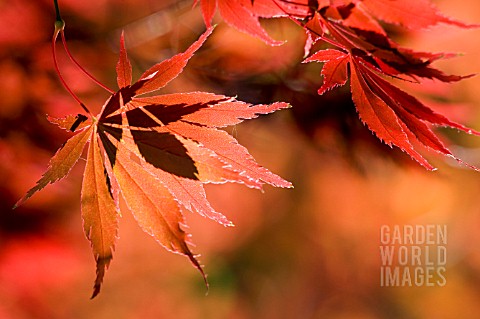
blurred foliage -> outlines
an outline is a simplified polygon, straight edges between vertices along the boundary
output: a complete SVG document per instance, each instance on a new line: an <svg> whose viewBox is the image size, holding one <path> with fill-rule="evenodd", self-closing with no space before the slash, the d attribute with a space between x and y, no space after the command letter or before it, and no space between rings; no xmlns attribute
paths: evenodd
<svg viewBox="0 0 480 319"><path fill-rule="evenodd" d="M167 253L137 227L124 206L118 249L102 294L95 301L88 300L94 265L87 239L83 236L79 208L81 167L76 168L67 179L44 190L14 212L10 208L43 173L51 155L69 136L46 121L45 114L61 116L81 111L61 86L53 69L50 44L54 15L50 1L0 0L0 4L0 156L0 318L287 318L479 318L480 270L478 195L480 191L479 174L427 154L441 170L430 174L400 152L381 144L359 121L346 89L319 96L315 93L321 81L318 65L301 65L304 36L300 28L286 20L262 21L273 38L289 40L284 46L272 48L221 23L181 76L167 88L172 91L208 91L236 96L248 102L265 103L283 99L295 107L229 130L263 165L296 184L293 190L266 189L263 193L236 185L207 186L211 204L235 222L236 228L225 228L192 213L186 217L211 284L208 296L197 272L181 257ZM84 67L112 88L120 30L124 30L137 77L145 68L186 48L205 28L198 8L191 9L191 1L127 0L61 0L70 49ZM448 260L445 287L383 288L379 285L379 231L382 224L448 224ZM479 31L440 27L416 34L395 31L399 42L419 50L461 52L466 54L441 64L447 72L466 74L479 71L477 61L480 54ZM448 86L432 83L418 87L406 86L453 119L478 129L479 77ZM96 113L108 96L82 75L59 50L61 70L73 89ZM480 165L479 139L445 130L454 143L450 148L471 164ZM480 21L480 4L474 1L443 1L437 2L445 13L467 21Z"/></svg>

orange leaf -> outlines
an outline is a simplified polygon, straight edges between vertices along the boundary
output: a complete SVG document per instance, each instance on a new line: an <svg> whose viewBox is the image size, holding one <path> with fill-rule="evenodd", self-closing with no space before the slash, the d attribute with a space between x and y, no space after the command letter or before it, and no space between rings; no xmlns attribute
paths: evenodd
<svg viewBox="0 0 480 319"><path fill-rule="evenodd" d="M108 267L113 256L114 245L117 237L118 221L119 213L108 186L106 174L96 134L96 129L92 129L86 166L82 185L81 200L81 208L84 225L84 232L91 243L93 252L97 265L97 277L95 281L92 299L99 293L105 272Z"/></svg>
<svg viewBox="0 0 480 319"><path fill-rule="evenodd" d="M90 142L82 187L81 206L85 234L90 241L97 266L97 274L92 298L98 294L106 271L112 259L119 218L118 198L121 194L141 228L168 250L187 256L206 281L204 272L187 245L188 235L180 228L184 224L182 209L193 210L226 226L234 226L227 218L213 209L206 198L203 183L239 182L251 187L260 188L263 183L284 187L292 187L290 183L257 164L247 150L239 145L234 138L217 128L234 124L288 107L288 103L275 103L268 105L253 105L220 95L197 92L138 98L137 95L159 89L178 76L195 52L199 49L214 28L210 28L184 52L157 64L145 72L137 82L131 85L131 66L126 53L123 35L120 40L120 56L117 65L117 80L120 90L110 96L97 117L92 117L89 129L85 129L84 116L68 116L63 119L49 119L54 123L67 130L82 129L51 159L50 168L44 176L19 204L43 187L65 176L80 156L88 138Z"/></svg>
<svg viewBox="0 0 480 319"><path fill-rule="evenodd" d="M178 54L171 58L163 61L155 65L145 72L144 72L139 81L140 85L140 88L136 89L135 95L139 95L160 89L166 85L172 80L174 79L182 72L188 61L193 55L203 44L207 38L213 31L213 27L210 27L206 32L183 53Z"/></svg>
<svg viewBox="0 0 480 319"><path fill-rule="evenodd" d="M119 60L116 67L117 77L117 82L120 89L126 87L130 85L132 80L132 68L129 60L128 59L126 49L125 50L124 31L121 35L120 45Z"/></svg>
<svg viewBox="0 0 480 319"><path fill-rule="evenodd" d="M186 255L205 278L202 268L191 252L186 243L186 234L180 227L184 222L181 210L175 199L162 183L148 172L133 159L137 156L126 149L123 145L111 136L106 136L110 143L107 142L104 136L104 144L115 146L105 148L110 158L115 155L116 161L112 164L114 177L118 183L121 193L134 217L144 231L153 237L163 246L170 251Z"/></svg>
<svg viewBox="0 0 480 319"><path fill-rule="evenodd" d="M49 184L53 183L67 176L71 169L79 159L88 140L92 129L90 126L90 129L82 131L70 138L55 154L50 161L48 169L43 175L41 179L37 182L36 186L29 190L26 195L15 204L14 208L15 208L21 205L35 193Z"/></svg>

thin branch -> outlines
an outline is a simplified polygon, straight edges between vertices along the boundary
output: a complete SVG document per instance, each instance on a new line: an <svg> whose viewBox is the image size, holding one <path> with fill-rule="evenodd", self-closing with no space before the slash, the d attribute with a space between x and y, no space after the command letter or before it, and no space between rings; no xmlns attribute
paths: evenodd
<svg viewBox="0 0 480 319"><path fill-rule="evenodd" d="M56 13L56 21L63 21L61 17L59 8L57 0L54 0L54 4Z"/></svg>

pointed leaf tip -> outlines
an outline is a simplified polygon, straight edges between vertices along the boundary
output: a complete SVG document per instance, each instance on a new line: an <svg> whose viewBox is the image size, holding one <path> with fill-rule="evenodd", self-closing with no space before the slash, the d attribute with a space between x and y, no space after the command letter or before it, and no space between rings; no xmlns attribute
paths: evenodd
<svg viewBox="0 0 480 319"><path fill-rule="evenodd" d="M210 28L215 13L217 8L217 0L201 0L201 9L203 18L206 26ZM198 0L195 0L195 5L197 1Z"/></svg>
<svg viewBox="0 0 480 319"><path fill-rule="evenodd" d="M68 115L65 117L61 118L57 118L50 116L47 115L47 119L50 123L54 124L63 129L70 132L74 132L82 130L91 125L91 121L87 121L88 117L82 114L78 114L76 115Z"/></svg>
<svg viewBox="0 0 480 319"><path fill-rule="evenodd" d="M125 42L124 31L122 31L120 39L119 59L116 67L117 79L118 87L121 89L130 85L132 81L132 67L128 58L125 46Z"/></svg>
<svg viewBox="0 0 480 319"><path fill-rule="evenodd" d="M261 40L271 46L278 46L284 44L285 42L272 39L261 25L259 21L259 16L254 12L253 8L246 6L239 1L223 0L218 0L217 3L220 13L226 23L240 31L251 35Z"/></svg>
<svg viewBox="0 0 480 319"><path fill-rule="evenodd" d="M209 35L214 31L214 27L210 27L184 52L176 55L155 65L145 72L142 75L137 83L141 83L141 86L136 90L136 94L139 95L158 90L166 85L181 73L188 62L207 39ZM144 80L143 84L140 80Z"/></svg>
<svg viewBox="0 0 480 319"><path fill-rule="evenodd" d="M108 269L109 264L111 260L111 257L107 258L97 258L97 263L96 278L94 283L93 292L90 298L91 299L93 299L100 293L101 287L105 273L106 269Z"/></svg>
<svg viewBox="0 0 480 319"><path fill-rule="evenodd" d="M207 293L208 295L209 285L206 273L204 272L203 268L194 255L189 251L189 252L187 255L187 256L191 262L195 267L200 272L202 276L207 290Z"/></svg>
<svg viewBox="0 0 480 319"><path fill-rule="evenodd" d="M56 153L50 160L48 169L34 187L29 190L24 197L19 200L14 206L14 209L21 205L38 191L42 189L49 184L51 184L67 176L80 157L87 142L88 142L90 135L90 129L80 132L69 139Z"/></svg>
<svg viewBox="0 0 480 319"><path fill-rule="evenodd" d="M98 294L106 271L113 256L113 252L117 235L119 211L108 186L109 185L105 171L106 171L97 137L97 127L93 131L88 151L87 160L82 184L81 197L81 211L85 235L91 243L92 251L97 263L96 278L92 298Z"/></svg>

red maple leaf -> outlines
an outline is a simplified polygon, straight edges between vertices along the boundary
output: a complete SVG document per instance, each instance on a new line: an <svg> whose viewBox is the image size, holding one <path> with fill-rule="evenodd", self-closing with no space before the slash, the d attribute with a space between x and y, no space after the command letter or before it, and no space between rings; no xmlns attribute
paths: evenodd
<svg viewBox="0 0 480 319"><path fill-rule="evenodd" d="M425 7L429 1L410 2L404 1L366 0L362 1L336 1L335 5L326 3L315 11L304 26L312 38L312 42L322 40L337 48L318 51L303 62L323 62L323 84L318 91L319 95L332 88L346 84L349 78L352 96L360 118L377 137L389 145L396 145L429 170L435 169L413 146L419 144L443 154L454 158L463 163L460 159L454 157L426 123L460 129L471 134L480 134L462 125L453 122L422 104L419 100L396 87L382 77L386 76L418 82L423 78L435 79L445 82L458 81L470 76L448 75L432 66L432 62L450 55L418 52L400 47L390 39L378 22L368 13L371 12L388 22L401 24L413 28L418 28L440 23L448 23L463 27L471 26L442 16L435 10L421 13L418 22L412 22L413 17L412 8ZM385 5L392 3L391 12Z"/></svg>
<svg viewBox="0 0 480 319"><path fill-rule="evenodd" d="M184 224L183 214L185 210L195 211L226 226L233 225L226 217L213 209L207 200L203 187L204 183L238 182L253 188L261 188L264 183L280 187L292 187L290 183L257 164L251 155L231 136L218 128L236 124L248 119L289 107L287 103L275 103L268 105L252 105L225 96L202 92L185 93L140 97L142 95L162 88L179 75L189 60L211 33L214 28L210 28L185 51L155 65L144 73L137 82L132 84L132 68L126 53L123 34L120 43L120 56L116 68L119 91L113 93L97 116L68 116L62 119L49 119L54 123L65 129L76 132L52 158L48 169L39 181L16 205L20 205L43 187L65 177L80 157L86 144L89 143L81 195L81 208L85 234L91 243L97 266L93 297L98 294L106 270L112 258L117 235L119 212L119 195L121 195L142 229L153 237L168 250L187 256L203 275L203 270L187 245L187 235L180 226ZM64 40L62 25L61 35Z"/></svg>
<svg viewBox="0 0 480 319"><path fill-rule="evenodd" d="M262 40L269 45L281 45L284 41L278 41L271 38L259 22L259 18L273 18L292 15L304 16L308 11L303 0L297 1L255 0L200 0L203 18L207 26L210 26L213 18L217 9L226 23L241 31L249 34ZM199 1L195 0L195 4Z"/></svg>

